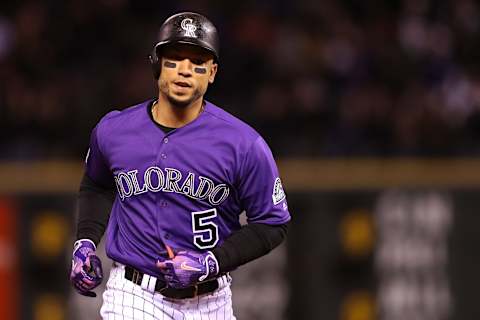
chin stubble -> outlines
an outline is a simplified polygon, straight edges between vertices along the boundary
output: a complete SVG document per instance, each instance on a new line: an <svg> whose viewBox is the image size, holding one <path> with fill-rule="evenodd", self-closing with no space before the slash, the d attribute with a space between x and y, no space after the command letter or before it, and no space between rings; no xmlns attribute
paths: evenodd
<svg viewBox="0 0 480 320"><path fill-rule="evenodd" d="M186 100L178 100L169 93L171 92L167 92L167 98L170 103L174 106L184 108L191 104L194 101L201 97L201 94L198 89L195 89L190 98Z"/></svg>

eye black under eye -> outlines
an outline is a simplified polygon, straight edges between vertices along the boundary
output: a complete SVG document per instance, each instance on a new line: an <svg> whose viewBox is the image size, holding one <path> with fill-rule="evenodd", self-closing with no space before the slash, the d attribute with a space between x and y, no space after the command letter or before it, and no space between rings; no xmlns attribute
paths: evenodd
<svg viewBox="0 0 480 320"><path fill-rule="evenodd" d="M202 67L195 67L194 70L197 73L202 74L206 74L207 70L206 68Z"/></svg>
<svg viewBox="0 0 480 320"><path fill-rule="evenodd" d="M164 66L170 68L174 68L176 67L176 63L169 61L165 61L164 64Z"/></svg>

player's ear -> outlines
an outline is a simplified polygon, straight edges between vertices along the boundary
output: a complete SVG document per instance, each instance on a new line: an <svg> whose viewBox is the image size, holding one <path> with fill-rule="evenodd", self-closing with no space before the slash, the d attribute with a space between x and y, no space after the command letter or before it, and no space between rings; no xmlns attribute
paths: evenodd
<svg viewBox="0 0 480 320"><path fill-rule="evenodd" d="M214 82L215 76L217 72L218 68L218 64L214 63L213 62L210 69L209 78L209 83L212 84Z"/></svg>

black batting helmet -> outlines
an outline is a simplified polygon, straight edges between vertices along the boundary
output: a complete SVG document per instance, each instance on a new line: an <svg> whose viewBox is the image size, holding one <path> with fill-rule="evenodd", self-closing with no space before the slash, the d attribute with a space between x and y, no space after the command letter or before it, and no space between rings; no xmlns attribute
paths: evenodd
<svg viewBox="0 0 480 320"><path fill-rule="evenodd" d="M161 47L169 44L176 43L190 44L201 47L210 52L214 55L214 60L217 62L219 58L219 41L217 31L212 22L202 15L194 12L181 12L170 17L161 25L159 33L159 40L154 47L153 51L149 56L155 78L158 79L160 74L160 61L159 52Z"/></svg>

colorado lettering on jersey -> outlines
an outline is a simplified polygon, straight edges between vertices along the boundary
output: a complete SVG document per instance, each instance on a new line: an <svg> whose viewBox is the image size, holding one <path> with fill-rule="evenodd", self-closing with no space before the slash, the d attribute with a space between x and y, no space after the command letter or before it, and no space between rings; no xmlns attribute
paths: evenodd
<svg viewBox="0 0 480 320"><path fill-rule="evenodd" d="M126 198L139 195L148 192L171 192L184 195L197 200L207 200L211 205L215 206L225 201L230 192L229 187L225 184L215 184L211 179L201 176L197 178L195 174L191 172L184 178L181 171L173 168L165 168L164 170L155 166L151 166L146 169L143 175L143 183L140 187L138 176L138 170L133 170L125 172L120 172L115 174L114 178L119 196L122 201Z"/></svg>

